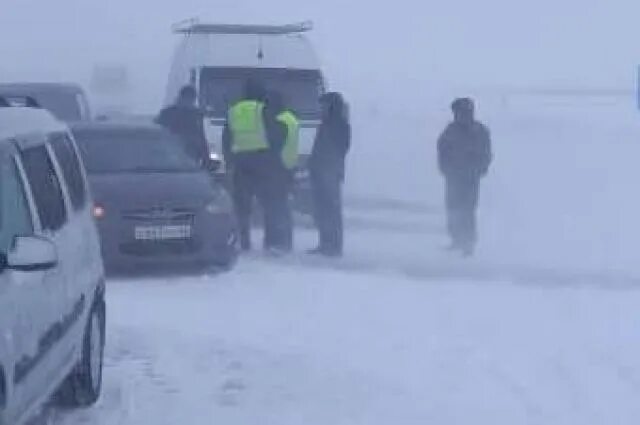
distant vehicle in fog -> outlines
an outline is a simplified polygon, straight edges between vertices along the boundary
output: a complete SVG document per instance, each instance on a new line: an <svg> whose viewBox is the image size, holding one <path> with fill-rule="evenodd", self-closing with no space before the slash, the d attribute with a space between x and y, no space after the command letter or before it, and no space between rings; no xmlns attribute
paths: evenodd
<svg viewBox="0 0 640 425"><path fill-rule="evenodd" d="M225 189L213 180L208 172L200 167L181 148L182 144L176 137L161 127L152 124L104 122L73 125L72 129L83 155L95 199L94 212L102 238L103 257L108 272L129 272L139 270L229 268L234 264L237 256L237 235L231 200Z"/></svg>
<svg viewBox="0 0 640 425"><path fill-rule="evenodd" d="M67 127L45 110L25 107L10 107L4 97L0 100L0 138L0 424L22 424L40 410L52 397L66 406L77 407L90 405L97 401L101 391L105 324L104 275L98 235L91 211L92 206L84 170L75 144Z"/></svg>
<svg viewBox="0 0 640 425"><path fill-rule="evenodd" d="M12 104L21 102L19 100L28 97L34 99L39 105L50 112L58 119L65 122L74 122L92 120L92 114L87 96L84 90L78 84L54 83L30 83L6 83L0 84L0 96L6 99Z"/></svg>
<svg viewBox="0 0 640 425"><path fill-rule="evenodd" d="M305 34L313 29L311 23L278 26L256 25L205 24L195 21L189 21L174 26L174 33L185 35L175 53L169 77L165 101L167 105L174 101L181 87L189 83L198 90L199 105L205 113L205 130L213 157L220 155L223 130L229 108L242 97L242 89L248 78L258 81L269 91L276 91L283 95L285 103L300 119L300 155L295 174L296 180L295 194L297 198L296 206L306 210L310 201L307 163L321 117L320 97L325 93L326 83L315 49Z"/></svg>
<svg viewBox="0 0 640 425"><path fill-rule="evenodd" d="M97 117L120 117L130 115L132 111L132 97L133 87L128 69L125 65L115 64L98 64L93 68L89 85L89 89L92 96L93 108Z"/></svg>

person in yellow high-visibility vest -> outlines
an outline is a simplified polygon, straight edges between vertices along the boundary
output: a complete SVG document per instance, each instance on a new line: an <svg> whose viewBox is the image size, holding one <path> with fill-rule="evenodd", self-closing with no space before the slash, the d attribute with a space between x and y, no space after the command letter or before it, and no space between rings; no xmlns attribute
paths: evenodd
<svg viewBox="0 0 640 425"><path fill-rule="evenodd" d="M286 135L285 127L276 120L277 113L266 105L266 91L260 83L250 80L245 84L244 97L230 107L223 137L223 149L226 162L230 169L232 178L233 193L239 229L241 248L246 251L251 249L250 225L253 200L256 196L263 207L265 232L264 249L280 249L276 236L279 231L279 209L276 201L278 197L275 189L281 165L279 156L274 153L281 151Z"/></svg>
<svg viewBox="0 0 640 425"><path fill-rule="evenodd" d="M297 167L298 163L300 131L300 124L298 119L294 112L288 109L284 109L276 118L287 127L287 135L282 152L282 160L286 169L291 172Z"/></svg>
<svg viewBox="0 0 640 425"><path fill-rule="evenodd" d="M290 200L293 191L294 173L298 163L299 131L300 125L297 117L294 112L287 108L285 100L280 93L274 92L269 94L268 103L277 115L276 120L281 123L286 131L284 142L279 153L281 165L281 169L274 188L276 207L278 211L278 227L277 236L279 245L286 251L291 251L293 248L293 221Z"/></svg>

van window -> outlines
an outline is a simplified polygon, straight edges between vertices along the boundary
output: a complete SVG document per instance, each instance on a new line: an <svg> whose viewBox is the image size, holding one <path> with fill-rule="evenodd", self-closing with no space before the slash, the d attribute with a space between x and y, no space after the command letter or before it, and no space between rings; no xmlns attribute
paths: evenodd
<svg viewBox="0 0 640 425"><path fill-rule="evenodd" d="M50 139L50 141L63 173L64 179L68 186L72 206L75 211L81 210L85 207L87 200L86 186L81 169L81 164L73 144L69 136L66 133L54 134Z"/></svg>
<svg viewBox="0 0 640 425"><path fill-rule="evenodd" d="M13 158L8 156L0 157L0 252L6 253L11 249L15 236L27 236L33 234L33 230L32 219L22 181Z"/></svg>
<svg viewBox="0 0 640 425"><path fill-rule="evenodd" d="M302 119L320 119L321 109L319 100L324 91L323 81L320 72L316 70L300 70L257 68L239 68L226 67L222 68L203 68L200 77L200 102L206 111L216 117L226 117L229 106L241 99L243 88L247 79L253 79L262 83L267 90L279 92L284 98L287 107L291 109Z"/></svg>
<svg viewBox="0 0 640 425"><path fill-rule="evenodd" d="M31 186L43 231L50 231L54 232L62 228L67 220L67 214L65 206L60 182L56 174L47 150L44 145L24 150L21 155L26 174Z"/></svg>

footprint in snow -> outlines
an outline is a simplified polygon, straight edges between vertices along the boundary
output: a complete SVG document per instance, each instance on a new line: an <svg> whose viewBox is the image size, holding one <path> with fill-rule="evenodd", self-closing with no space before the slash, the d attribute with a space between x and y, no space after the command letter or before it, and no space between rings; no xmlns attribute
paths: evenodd
<svg viewBox="0 0 640 425"><path fill-rule="evenodd" d="M239 403L239 398L246 389L246 385L244 383L241 379L228 379L224 381L219 390L218 397L217 395L219 405L228 407L233 406L237 406Z"/></svg>

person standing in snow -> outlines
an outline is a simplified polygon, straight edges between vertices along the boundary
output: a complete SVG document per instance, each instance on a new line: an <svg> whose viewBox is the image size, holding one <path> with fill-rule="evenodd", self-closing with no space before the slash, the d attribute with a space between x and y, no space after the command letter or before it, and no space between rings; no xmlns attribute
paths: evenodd
<svg viewBox="0 0 640 425"><path fill-rule="evenodd" d="M187 154L203 167L208 166L210 159L209 157L210 153L204 130L203 113L196 107L197 93L194 87L190 86L184 86L180 91L176 103L162 110L156 119L156 123L164 127L179 137L184 144L183 147Z"/></svg>
<svg viewBox="0 0 640 425"><path fill-rule="evenodd" d="M475 106L473 100L468 98L459 98L452 103L452 109L454 117L453 122L449 124L440 137L437 144L439 168L445 179L445 198L448 230L451 240L451 250L460 250L465 257L473 255L477 240L476 210L478 205L480 181L488 172L492 159L492 152L490 134L487 127L475 119Z"/></svg>
<svg viewBox="0 0 640 425"><path fill-rule="evenodd" d="M327 93L321 99L323 111L322 122L318 130L309 162L309 167L313 198L315 222L319 233L319 245L309 253L333 257L341 257L343 252L342 186L345 176L345 164L346 156L350 148L351 138L351 127L349 122L347 106L341 94L337 93Z"/></svg>
<svg viewBox="0 0 640 425"><path fill-rule="evenodd" d="M230 166L232 177L233 195L239 228L241 247L245 252L251 249L250 227L253 199L257 197L263 209L265 231L264 248L273 253L282 251L277 235L279 227L277 199L278 195L274 190L281 167L280 160L277 152L281 152L286 138L286 127L276 120L278 112L268 104L266 89L258 81L248 80L245 85L243 98L230 108L226 125L223 134L223 150L226 163Z"/></svg>
<svg viewBox="0 0 640 425"><path fill-rule="evenodd" d="M298 163L299 136L300 124L296 115L286 104L285 98L279 92L270 92L267 102L268 107L276 115L276 119L286 131L281 150L274 153L279 157L279 166L277 172L277 177L274 181L274 188L275 202L278 212L277 218L278 225L275 243L286 252L293 251L294 229L292 210L290 200L293 191L294 179L294 170Z"/></svg>

